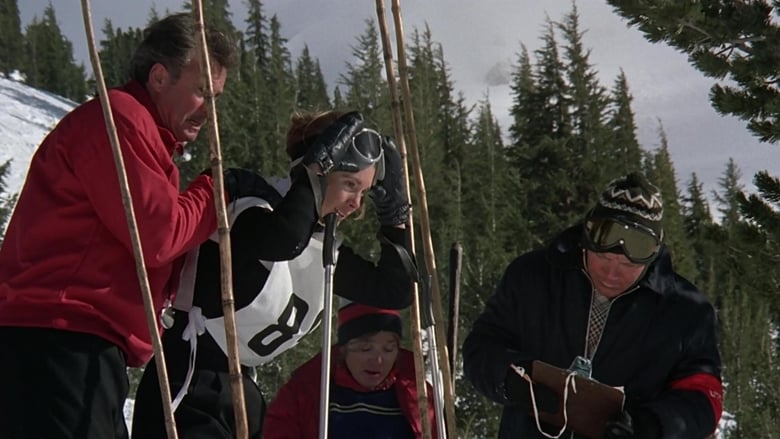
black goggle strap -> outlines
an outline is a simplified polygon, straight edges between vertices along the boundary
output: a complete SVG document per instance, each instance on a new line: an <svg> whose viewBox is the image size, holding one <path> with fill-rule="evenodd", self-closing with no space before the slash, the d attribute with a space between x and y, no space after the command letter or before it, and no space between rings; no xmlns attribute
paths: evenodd
<svg viewBox="0 0 780 439"><path fill-rule="evenodd" d="M653 259L660 247L660 239L652 230L634 222L608 219L591 219L586 222L586 235L589 246L595 251L606 251L619 246L625 255L633 262L644 263Z"/></svg>

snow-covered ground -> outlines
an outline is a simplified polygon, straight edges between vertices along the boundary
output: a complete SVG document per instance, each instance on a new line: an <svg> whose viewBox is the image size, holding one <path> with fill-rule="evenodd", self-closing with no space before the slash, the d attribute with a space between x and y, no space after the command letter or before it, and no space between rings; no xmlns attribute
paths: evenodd
<svg viewBox="0 0 780 439"><path fill-rule="evenodd" d="M72 101L54 94L32 88L18 81L19 77L13 76L11 80L0 76L0 133L0 164L11 159L11 168L7 181L9 194L18 192L21 188L32 156L35 150L45 136L67 112L77 105Z"/></svg>

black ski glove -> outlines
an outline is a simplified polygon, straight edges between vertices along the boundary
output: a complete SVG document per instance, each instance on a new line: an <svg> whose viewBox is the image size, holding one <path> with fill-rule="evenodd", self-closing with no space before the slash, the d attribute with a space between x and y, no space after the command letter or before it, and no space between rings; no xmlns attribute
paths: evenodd
<svg viewBox="0 0 780 439"><path fill-rule="evenodd" d="M336 166L340 164L341 160L351 145L353 137L363 128L363 116L358 112L351 112L343 115L327 128L317 137L312 145L307 151L302 158L302 164L307 167L314 164L319 165L321 174L326 175Z"/></svg>
<svg viewBox="0 0 780 439"><path fill-rule="evenodd" d="M250 196L255 196L263 198L270 201L269 197L278 195L276 191L263 177L256 173L247 169L239 168L228 168L223 171L225 192L227 193L228 203L234 201L239 198Z"/></svg>
<svg viewBox="0 0 780 439"><path fill-rule="evenodd" d="M661 439L662 433L660 422L656 415L649 410L638 408L633 409L627 409L614 416L611 420L607 422L603 439Z"/></svg>
<svg viewBox="0 0 780 439"><path fill-rule="evenodd" d="M385 137L383 144L384 175L383 179L377 182L368 193L373 201L378 220L381 225L393 226L406 223L409 217L409 211L410 207L406 188L403 177L403 167L402 160L396 146L390 137Z"/></svg>
<svg viewBox="0 0 780 439"><path fill-rule="evenodd" d="M509 367L505 379L505 397L512 403L528 412L533 412L533 404L530 392L531 384ZM560 408L560 399L558 394L548 387L542 384L534 383L533 387L536 406L539 411L550 413L557 413ZM531 376L531 363L529 363L527 368L525 364L521 365L529 377Z"/></svg>

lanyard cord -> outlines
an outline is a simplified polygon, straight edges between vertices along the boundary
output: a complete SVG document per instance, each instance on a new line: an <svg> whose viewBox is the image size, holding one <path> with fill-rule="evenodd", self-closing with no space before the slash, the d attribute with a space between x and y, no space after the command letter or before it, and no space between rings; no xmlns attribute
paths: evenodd
<svg viewBox="0 0 780 439"><path fill-rule="evenodd" d="M539 413L534 392L533 382L528 374L526 373L524 368L514 365L510 365L514 372L521 376L525 380L529 383L531 398L535 420L538 431L546 437L552 439L559 439L564 433L568 424L567 402L570 386L574 393L577 393L575 377L577 372L571 372L566 376L564 384L563 401L562 409L564 421L563 425L558 433L554 435L548 434L542 429L539 418Z"/></svg>

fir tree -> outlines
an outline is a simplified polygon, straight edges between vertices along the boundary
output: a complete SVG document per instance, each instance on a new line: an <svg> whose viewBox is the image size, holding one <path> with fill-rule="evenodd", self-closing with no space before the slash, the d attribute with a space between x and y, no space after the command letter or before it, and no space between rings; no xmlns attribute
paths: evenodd
<svg viewBox="0 0 780 439"><path fill-rule="evenodd" d="M6 226L9 220L18 197L18 193L8 194L7 178L10 171L11 159L0 165L0 232L0 244L2 244L2 240L4 235Z"/></svg>
<svg viewBox="0 0 780 439"><path fill-rule="evenodd" d="M296 64L295 79L297 85L296 91L295 108L303 110L323 110L329 108L330 104L324 77L320 67L319 60L313 59L306 44L301 55L298 59Z"/></svg>
<svg viewBox="0 0 780 439"><path fill-rule="evenodd" d="M388 88L386 82L383 78L384 69L376 26L372 20L365 20L365 29L357 38L357 44L352 47L352 60L345 65L346 71L340 75L338 82L346 91L344 95L344 106L361 112L368 123L385 131L389 127L390 115L390 101Z"/></svg>
<svg viewBox="0 0 780 439"><path fill-rule="evenodd" d="M719 250L717 244L713 239L715 235L715 225L712 219L709 205L705 197L702 184L694 172L687 186L687 195L682 198L682 204L685 233L691 245L695 269L695 274L690 280L702 290L709 294L713 293L714 286L712 280L713 273Z"/></svg>
<svg viewBox="0 0 780 439"><path fill-rule="evenodd" d="M3 41L0 45L0 74L7 75L15 70L19 70L22 66L22 62L24 38L21 31L21 23L17 0L0 0L0 41Z"/></svg>
<svg viewBox="0 0 780 439"><path fill-rule="evenodd" d="M612 142L614 143L612 164L614 168L624 173L632 172L641 168L642 151L636 136L637 128L635 121L635 116L631 106L633 98L629 90L628 82L622 68L611 90L612 109L609 124L612 130Z"/></svg>
<svg viewBox="0 0 780 439"><path fill-rule="evenodd" d="M87 98L84 66L73 61L73 54L72 43L62 33L57 22L54 9L50 3L44 11L43 20L34 19L26 28L25 58L27 62L23 69L27 84L33 87L38 88L64 96L78 102L82 102Z"/></svg>
<svg viewBox="0 0 780 439"><path fill-rule="evenodd" d="M104 38L100 43L100 50L99 55L105 83L107 87L112 87L121 86L130 79L130 64L136 49L143 40L143 31L139 28L130 28L125 32L121 28L115 29L109 19L106 19L103 29Z"/></svg>
<svg viewBox="0 0 780 439"><path fill-rule="evenodd" d="M652 155L649 166L648 178L660 189L664 208L663 223L664 241L672 255L675 271L689 279L696 277L694 259L684 226L683 209L679 201L681 197L677 185L677 180L669 151L667 138L662 126L659 127L660 147Z"/></svg>
<svg viewBox="0 0 780 439"><path fill-rule="evenodd" d="M649 2L641 0L609 0L615 11L639 29L650 42L665 42L688 55L691 64L706 75L720 81L711 87L710 97L713 107L722 114L731 114L748 121L748 128L763 141L774 142L780 140L780 88L777 81L777 72L780 67L780 25L777 20L779 4L765 0L744 2L719 2L687 0L663 2Z"/></svg>

